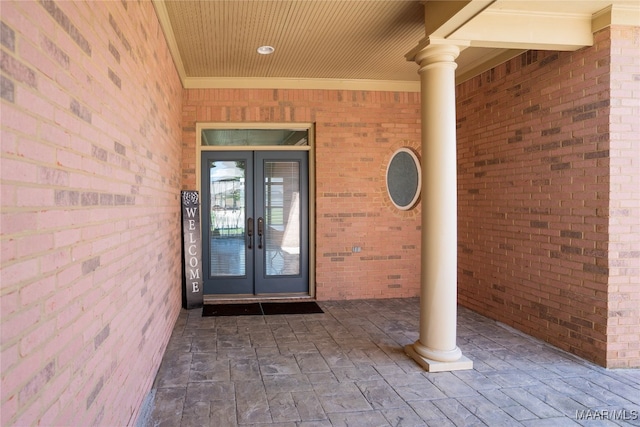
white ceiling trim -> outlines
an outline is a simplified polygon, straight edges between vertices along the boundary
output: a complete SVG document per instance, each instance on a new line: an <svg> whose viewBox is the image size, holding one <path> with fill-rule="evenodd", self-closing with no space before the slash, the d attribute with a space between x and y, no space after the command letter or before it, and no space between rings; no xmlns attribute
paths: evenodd
<svg viewBox="0 0 640 427"><path fill-rule="evenodd" d="M374 91L397 92L420 92L420 81L390 81L357 79L352 80L344 79L316 79L294 78L234 78L212 77L201 78L197 77L188 77L183 80L183 85L185 89L207 88L226 89L308 89L331 90L351 90ZM416 76L418 73L418 68L416 65Z"/></svg>
<svg viewBox="0 0 640 427"><path fill-rule="evenodd" d="M172 57L183 86L184 87L186 76L186 72L171 23L164 1L158 0L152 0L152 3L156 11L157 16L164 34Z"/></svg>

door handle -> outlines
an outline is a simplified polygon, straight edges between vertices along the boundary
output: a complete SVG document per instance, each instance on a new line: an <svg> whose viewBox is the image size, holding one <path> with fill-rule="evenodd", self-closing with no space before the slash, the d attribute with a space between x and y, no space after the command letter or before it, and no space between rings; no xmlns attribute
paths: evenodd
<svg viewBox="0 0 640 427"><path fill-rule="evenodd" d="M254 225L253 218L249 217L247 220L247 225L248 245L248 249L250 250L252 249L253 235L253 231Z"/></svg>
<svg viewBox="0 0 640 427"><path fill-rule="evenodd" d="M258 221L258 226L257 224L259 241L258 244L258 249L262 249L263 244L262 241L263 236L264 232L264 221L262 217L259 217L257 221Z"/></svg>

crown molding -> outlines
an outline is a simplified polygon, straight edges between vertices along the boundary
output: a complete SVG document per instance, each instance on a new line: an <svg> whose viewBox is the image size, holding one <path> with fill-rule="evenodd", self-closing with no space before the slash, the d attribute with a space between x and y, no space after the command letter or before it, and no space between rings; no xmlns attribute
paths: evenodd
<svg viewBox="0 0 640 427"><path fill-rule="evenodd" d="M400 81L329 79L289 78L250 78L212 77L186 77L183 82L184 89L203 89L207 88L224 89L304 89L327 90L353 90L399 92L420 92L420 83L416 68L416 81Z"/></svg>
<svg viewBox="0 0 640 427"><path fill-rule="evenodd" d="M186 73L174 33L165 3L163 0L151 0L154 7L161 27L165 36L166 41L177 71L183 86L186 78Z"/></svg>

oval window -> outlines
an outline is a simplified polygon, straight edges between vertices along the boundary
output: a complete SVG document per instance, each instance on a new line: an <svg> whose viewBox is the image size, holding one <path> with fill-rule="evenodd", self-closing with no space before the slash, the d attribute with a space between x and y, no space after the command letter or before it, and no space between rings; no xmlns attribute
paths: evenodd
<svg viewBox="0 0 640 427"><path fill-rule="evenodd" d="M387 167L386 178L387 190L393 204L400 210L408 210L415 206L420 197L421 185L421 173L419 160L416 155L411 149L403 147L395 151L391 158Z"/></svg>

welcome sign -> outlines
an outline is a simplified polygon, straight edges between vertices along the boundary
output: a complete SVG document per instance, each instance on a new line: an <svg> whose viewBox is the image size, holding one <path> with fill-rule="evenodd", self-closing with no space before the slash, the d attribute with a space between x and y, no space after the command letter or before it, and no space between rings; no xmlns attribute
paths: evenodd
<svg viewBox="0 0 640 427"><path fill-rule="evenodd" d="M183 251L183 308L190 309L203 307L203 293L202 254L199 195L197 191L181 191L182 199Z"/></svg>

